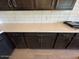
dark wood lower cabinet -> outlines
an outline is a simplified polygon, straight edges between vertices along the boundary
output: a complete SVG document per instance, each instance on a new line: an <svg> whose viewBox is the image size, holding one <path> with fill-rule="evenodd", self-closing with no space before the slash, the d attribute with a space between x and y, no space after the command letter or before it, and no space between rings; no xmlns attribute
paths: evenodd
<svg viewBox="0 0 79 59"><path fill-rule="evenodd" d="M79 49L79 34L76 34L72 40L70 44L67 48L70 49Z"/></svg>
<svg viewBox="0 0 79 59"><path fill-rule="evenodd" d="M74 35L73 33L59 33L57 39L56 40L55 47L53 48L58 49L66 48L66 47L71 40Z"/></svg>
<svg viewBox="0 0 79 59"><path fill-rule="evenodd" d="M7 33L8 38L11 40L16 48L23 48L36 49L79 49L79 33L75 33L77 34L73 33L32 33L34 32L30 33L31 32L25 33L26 32L22 33L16 33L18 32L14 33Z"/></svg>
<svg viewBox="0 0 79 59"><path fill-rule="evenodd" d="M7 33L7 36L10 37L8 38L12 40L14 45L15 45L16 48L26 48L27 46L25 44L23 33Z"/></svg>
<svg viewBox="0 0 79 59"><path fill-rule="evenodd" d="M56 40L56 35L58 34L54 33L47 33L43 34L43 33L39 35L41 47L43 49L52 49L54 44L55 38Z"/></svg>
<svg viewBox="0 0 79 59"><path fill-rule="evenodd" d="M32 33L30 34L25 34L25 40L27 44L26 44L28 48L39 49L40 47L40 41L38 36Z"/></svg>
<svg viewBox="0 0 79 59"><path fill-rule="evenodd" d="M41 49L52 49L53 48L53 44L56 37L56 36L55 32L54 34L48 33L35 33L37 34L33 33L35 34L31 33L30 35L26 34L25 35L25 39L28 46L28 48Z"/></svg>

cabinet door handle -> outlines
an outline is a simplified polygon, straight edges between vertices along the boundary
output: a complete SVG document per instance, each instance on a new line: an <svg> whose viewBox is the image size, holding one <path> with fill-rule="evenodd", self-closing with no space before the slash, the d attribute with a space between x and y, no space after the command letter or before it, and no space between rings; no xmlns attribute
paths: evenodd
<svg viewBox="0 0 79 59"><path fill-rule="evenodd" d="M11 0L8 0L8 3L9 7L13 7L12 6Z"/></svg>
<svg viewBox="0 0 79 59"><path fill-rule="evenodd" d="M17 7L16 1L14 0L12 0L14 8L15 7Z"/></svg>

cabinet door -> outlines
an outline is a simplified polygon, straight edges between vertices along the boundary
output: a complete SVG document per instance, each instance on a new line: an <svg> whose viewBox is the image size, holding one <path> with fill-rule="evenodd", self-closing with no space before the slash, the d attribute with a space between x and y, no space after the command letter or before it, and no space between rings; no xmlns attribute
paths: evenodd
<svg viewBox="0 0 79 59"><path fill-rule="evenodd" d="M0 0L0 10L9 10L13 8L11 1L12 0Z"/></svg>
<svg viewBox="0 0 79 59"><path fill-rule="evenodd" d="M73 39L68 47L68 49L79 49L79 34L76 34L76 35Z"/></svg>
<svg viewBox="0 0 79 59"><path fill-rule="evenodd" d="M53 9L54 7L54 0L35 0L35 5L36 9Z"/></svg>
<svg viewBox="0 0 79 59"><path fill-rule="evenodd" d="M73 9L74 5L76 1L77 0L57 0L57 4L56 9L59 10L69 10Z"/></svg>
<svg viewBox="0 0 79 59"><path fill-rule="evenodd" d="M34 3L33 2L35 1L31 0L12 0L13 2L13 6L14 4L15 9L20 10L25 10L34 9Z"/></svg>
<svg viewBox="0 0 79 59"><path fill-rule="evenodd" d="M52 49L54 44L54 42L56 38L56 33L51 34L53 33L41 33L43 34L38 34L40 38L41 48L42 49Z"/></svg>
<svg viewBox="0 0 79 59"><path fill-rule="evenodd" d="M7 33L8 37L12 40L16 48L26 48L24 38L23 33Z"/></svg>
<svg viewBox="0 0 79 59"><path fill-rule="evenodd" d="M27 34L26 32L25 37L25 38L28 48L37 49L41 48L39 38L36 34L30 33Z"/></svg>
<svg viewBox="0 0 79 59"><path fill-rule="evenodd" d="M74 34L72 33L59 33L59 34L56 41L55 46L54 48L57 49L62 49L66 48L67 45L71 40Z"/></svg>

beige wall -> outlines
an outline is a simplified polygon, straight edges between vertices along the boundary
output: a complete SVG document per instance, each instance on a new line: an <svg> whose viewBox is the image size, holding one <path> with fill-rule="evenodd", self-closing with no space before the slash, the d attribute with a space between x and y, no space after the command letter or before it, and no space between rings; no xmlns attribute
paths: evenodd
<svg viewBox="0 0 79 59"><path fill-rule="evenodd" d="M77 1L73 10L59 11L53 11L55 10L51 11L0 11L0 23L16 23L14 22L19 23L50 23L59 22L67 20L75 20L79 21L78 18L79 20L78 16L79 18L79 3L78 5L79 1L79 0L77 0Z"/></svg>

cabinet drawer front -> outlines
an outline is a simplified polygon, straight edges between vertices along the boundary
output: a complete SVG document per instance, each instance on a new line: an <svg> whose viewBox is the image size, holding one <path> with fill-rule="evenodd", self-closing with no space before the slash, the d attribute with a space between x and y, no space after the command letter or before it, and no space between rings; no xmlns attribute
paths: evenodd
<svg viewBox="0 0 79 59"><path fill-rule="evenodd" d="M19 33L13 32L14 33L10 32L12 33L8 33L6 34L10 37L23 37L23 33Z"/></svg>
<svg viewBox="0 0 79 59"><path fill-rule="evenodd" d="M39 33L24 33L24 37L37 37L37 34Z"/></svg>
<svg viewBox="0 0 79 59"><path fill-rule="evenodd" d="M64 49L71 40L71 38L72 38L74 34L72 33L59 33L56 41L55 46L54 48L57 49Z"/></svg>
<svg viewBox="0 0 79 59"><path fill-rule="evenodd" d="M76 34L76 37L75 35L69 46L68 45L68 49L79 49L79 34Z"/></svg>

